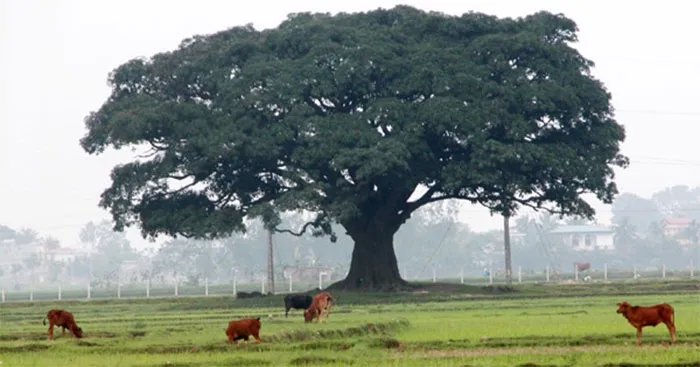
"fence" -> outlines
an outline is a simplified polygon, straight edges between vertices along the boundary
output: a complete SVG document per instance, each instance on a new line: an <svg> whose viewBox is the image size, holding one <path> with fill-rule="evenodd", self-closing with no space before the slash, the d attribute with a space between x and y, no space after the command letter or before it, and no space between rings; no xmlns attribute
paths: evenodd
<svg viewBox="0 0 700 367"><path fill-rule="evenodd" d="M238 296L242 292L250 292L257 291L264 294L269 292L267 281L263 278L259 283L237 282L235 278L228 284L210 284L206 278L203 285L163 284L151 284L150 280L143 283L117 284L113 286L94 289L88 284L84 286L64 286L60 284L36 287L21 291L11 291L2 286L0 290L0 302L23 301L102 299L202 296ZM651 270L610 268L607 263L600 269L590 269L580 272L572 265L571 272L564 272L548 267L537 272L531 269L524 272L522 266L514 266L512 277L512 283L583 282L605 282L647 279L689 279L697 276L692 260L687 268L670 270L663 264L660 269ZM432 278L410 278L411 281L471 284L475 285L494 284L503 284L507 281L502 271L494 271L489 267L480 276L468 275L460 268L453 277L437 277L436 268L432 269ZM295 282L291 279L276 284L275 289L270 293L281 294L306 291L317 287L321 289L334 281L326 281L320 276L317 282Z"/></svg>

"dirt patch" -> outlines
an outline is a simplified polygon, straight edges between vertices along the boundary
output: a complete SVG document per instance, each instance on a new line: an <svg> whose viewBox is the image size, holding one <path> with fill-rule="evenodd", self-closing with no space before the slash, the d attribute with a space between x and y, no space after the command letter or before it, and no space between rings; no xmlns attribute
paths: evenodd
<svg viewBox="0 0 700 367"><path fill-rule="evenodd" d="M135 338L138 337L142 337L146 335L146 331L130 331L129 334L130 336Z"/></svg>
<svg viewBox="0 0 700 367"><path fill-rule="evenodd" d="M295 347L295 349L306 350L346 350L354 346L354 343L351 343L339 341L333 341L317 340L315 341L301 344Z"/></svg>
<svg viewBox="0 0 700 367"><path fill-rule="evenodd" d="M96 338L114 338L118 336L116 335L118 334L109 332L103 331L97 331L93 332L85 333L85 337Z"/></svg>
<svg viewBox="0 0 700 367"><path fill-rule="evenodd" d="M388 349L394 349L402 347L402 344L396 339L389 337L383 337L381 338L372 340L369 344L370 347Z"/></svg>
<svg viewBox="0 0 700 367"><path fill-rule="evenodd" d="M92 347L96 346L100 346L100 344L87 341L83 340L78 340L76 343L76 345L81 346Z"/></svg>
<svg viewBox="0 0 700 367"><path fill-rule="evenodd" d="M303 356L292 359L290 362L291 365L303 366L310 365L336 365L341 364L346 365L355 363L354 361L341 359L331 358L319 356Z"/></svg>
<svg viewBox="0 0 700 367"><path fill-rule="evenodd" d="M385 335L391 332L408 326L409 322L405 319L401 319L385 323L370 323L356 327L341 329L328 329L315 331L311 329L300 329L289 331L284 331L277 334L266 337L266 340L270 342L289 342L308 341L318 339L326 340L333 338L339 338L346 339L350 337L373 335Z"/></svg>

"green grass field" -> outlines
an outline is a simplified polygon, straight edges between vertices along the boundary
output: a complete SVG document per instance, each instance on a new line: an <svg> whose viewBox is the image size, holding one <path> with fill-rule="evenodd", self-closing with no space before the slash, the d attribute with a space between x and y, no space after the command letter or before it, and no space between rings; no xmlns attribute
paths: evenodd
<svg viewBox="0 0 700 367"><path fill-rule="evenodd" d="M26 366L202 366L472 366L636 366L700 366L700 298L697 281L622 284L523 286L512 292L502 287L448 286L426 286L427 291L401 294L335 294L337 301L327 324L305 324L300 311L292 311L289 318L284 317L282 296L237 300L231 297L198 297L76 301L11 302L0 305L0 359L3 367ZM623 299L636 304L670 303L675 307L678 343L669 347L666 327L645 328L642 348L634 345L635 331L616 310L615 304ZM56 340L46 341L46 327L40 323L47 310L55 307L73 311L86 336L81 341L55 331ZM227 345L224 331L229 319L262 316L261 344Z"/></svg>

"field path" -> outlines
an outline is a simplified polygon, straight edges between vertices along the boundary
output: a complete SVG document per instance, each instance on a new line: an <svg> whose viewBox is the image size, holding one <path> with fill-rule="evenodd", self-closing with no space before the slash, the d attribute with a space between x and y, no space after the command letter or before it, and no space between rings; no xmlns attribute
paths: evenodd
<svg viewBox="0 0 700 367"><path fill-rule="evenodd" d="M601 352L633 350L645 349L646 350L665 350L673 347L666 345L646 345L642 344L641 348L633 345L621 346L572 346L550 347L527 347L505 348L482 348L460 349L427 349L420 353L412 356L426 358L483 356L513 354L564 354L572 352ZM685 347L692 348L697 346L692 343L678 343L673 348ZM395 353L402 354L401 350ZM416 350L412 348L412 353Z"/></svg>

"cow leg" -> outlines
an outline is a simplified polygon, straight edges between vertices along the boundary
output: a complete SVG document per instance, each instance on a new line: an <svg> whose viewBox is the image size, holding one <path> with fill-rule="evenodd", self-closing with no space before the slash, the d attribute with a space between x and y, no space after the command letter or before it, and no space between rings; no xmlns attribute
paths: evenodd
<svg viewBox="0 0 700 367"><path fill-rule="evenodd" d="M636 344L637 346L641 345L641 341L642 329L640 326L638 329L637 327L637 333Z"/></svg>
<svg viewBox="0 0 700 367"><path fill-rule="evenodd" d="M668 329L670 334L671 339L671 343L674 343L676 340L676 329L674 323L671 321L666 321L664 322Z"/></svg>
<svg viewBox="0 0 700 367"><path fill-rule="evenodd" d="M54 324L50 322L48 329L48 339L52 341L53 335Z"/></svg>
<svg viewBox="0 0 700 367"><path fill-rule="evenodd" d="M288 313L290 309L290 308L287 307L285 311L285 315L286 319L288 317Z"/></svg>
<svg viewBox="0 0 700 367"><path fill-rule="evenodd" d="M321 307L319 307L318 310L317 319L317 323L320 323L322 318L323 312L323 310L325 306Z"/></svg>
<svg viewBox="0 0 700 367"><path fill-rule="evenodd" d="M330 302L327 304L326 313L326 321L328 321L329 315L333 304L334 303Z"/></svg>
<svg viewBox="0 0 700 367"><path fill-rule="evenodd" d="M62 337L65 337L66 327L67 326L62 326Z"/></svg>
<svg viewBox="0 0 700 367"><path fill-rule="evenodd" d="M256 342L257 343L261 343L261 340L259 336L259 332L258 334L257 332L251 335L255 338Z"/></svg>

